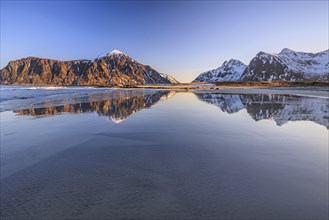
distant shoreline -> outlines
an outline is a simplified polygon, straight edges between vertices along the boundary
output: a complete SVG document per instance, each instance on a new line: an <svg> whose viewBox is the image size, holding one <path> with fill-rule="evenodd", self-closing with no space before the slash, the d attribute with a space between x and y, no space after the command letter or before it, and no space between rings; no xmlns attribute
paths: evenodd
<svg viewBox="0 0 329 220"><path fill-rule="evenodd" d="M173 85L142 85L130 86L118 87L90 86L68 85L57 86L55 85L33 85L29 84L25 85L4 85L0 84L0 86L16 86L39 87L49 87L49 89L54 89L64 87L68 88L73 87L85 88L102 89L152 89L169 90L179 92L207 93L214 93L237 94L273 94L305 96L311 97L322 98L329 98L329 82L226 82L222 83L184 83Z"/></svg>
<svg viewBox="0 0 329 220"><path fill-rule="evenodd" d="M85 85L68 85L62 84L64 85L42 84L0 84L0 86L29 86L34 87L32 86L43 87L84 87L107 88L150 88L155 89L153 88L170 89L203 89L208 88L206 89L233 88L245 88L268 87L329 87L329 82L319 82L317 81L301 82L277 81L245 81L241 82L199 82L187 83L171 84L173 85L167 84L156 84L136 85L114 86Z"/></svg>

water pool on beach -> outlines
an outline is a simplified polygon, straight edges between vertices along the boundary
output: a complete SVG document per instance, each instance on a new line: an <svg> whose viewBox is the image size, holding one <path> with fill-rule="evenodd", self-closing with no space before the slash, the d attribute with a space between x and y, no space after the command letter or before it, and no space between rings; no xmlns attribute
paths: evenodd
<svg viewBox="0 0 329 220"><path fill-rule="evenodd" d="M37 88L33 90L2 90L1 99L1 219L102 219L106 218L161 219L216 219L220 218L241 219L326 219L328 215L328 99L290 95L268 94L225 94L206 92L178 92L165 90L85 89L63 89L50 90Z"/></svg>

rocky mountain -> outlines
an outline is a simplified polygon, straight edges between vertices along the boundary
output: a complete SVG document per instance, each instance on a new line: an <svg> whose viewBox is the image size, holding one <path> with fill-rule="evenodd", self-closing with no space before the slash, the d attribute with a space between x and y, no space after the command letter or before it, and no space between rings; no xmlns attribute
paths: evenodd
<svg viewBox="0 0 329 220"><path fill-rule="evenodd" d="M228 67L228 62L224 62L222 66L217 69L200 74L193 82L212 82L235 81L271 81L275 80L288 81L329 81L329 50L317 53L313 53L297 52L286 48L277 54L272 54L263 52L259 52L243 70L243 65L241 65L239 61L233 62Z"/></svg>
<svg viewBox="0 0 329 220"><path fill-rule="evenodd" d="M81 85L104 86L121 86L153 84L171 84L170 80L165 77L149 66L140 63L134 60L126 54L117 50L113 51L102 55L93 60L84 60L62 61L33 57L29 57L9 62L7 66L0 71L0 84L21 84L44 85Z"/></svg>
<svg viewBox="0 0 329 220"><path fill-rule="evenodd" d="M288 95L266 94L228 94L206 93L196 93L196 96L203 101L218 107L224 112L231 114L236 113L244 109L251 116L253 120L257 121L267 119L274 120L278 126L280 126L290 121L312 121L328 128L329 130L329 120L328 116L329 110L329 105L327 99L296 96Z"/></svg>
<svg viewBox="0 0 329 220"><path fill-rule="evenodd" d="M226 61L218 68L200 74L193 82L221 82L234 81L238 81L241 77L247 66L240 61L238 60L232 59L228 61Z"/></svg>

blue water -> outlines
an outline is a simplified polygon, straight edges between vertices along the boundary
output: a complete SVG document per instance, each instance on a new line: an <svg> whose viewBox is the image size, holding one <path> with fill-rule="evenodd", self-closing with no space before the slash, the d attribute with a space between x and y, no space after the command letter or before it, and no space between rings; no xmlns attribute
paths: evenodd
<svg viewBox="0 0 329 220"><path fill-rule="evenodd" d="M327 219L328 212L328 99L286 95L264 94L227 94L200 92L180 92L161 90L138 90L81 88L39 89L2 87L1 114L1 219L119 219L123 218L146 219Z"/></svg>
<svg viewBox="0 0 329 220"><path fill-rule="evenodd" d="M121 96L130 93L126 97L133 93L143 94L147 94L150 90L140 90L118 89L110 89L91 87L49 87L39 87L17 86L0 86L0 112L11 110L29 108L42 107L44 103L57 101L62 104L67 103L82 102L86 98L88 102L94 93L97 97L96 100L99 100L99 95L102 94L106 95L105 99L114 96ZM51 107L54 104L50 104Z"/></svg>

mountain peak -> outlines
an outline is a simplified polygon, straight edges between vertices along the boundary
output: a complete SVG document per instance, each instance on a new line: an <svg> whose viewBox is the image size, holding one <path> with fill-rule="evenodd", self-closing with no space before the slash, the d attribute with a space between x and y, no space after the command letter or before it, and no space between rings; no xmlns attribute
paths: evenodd
<svg viewBox="0 0 329 220"><path fill-rule="evenodd" d="M235 59L231 59L227 62L238 62L236 61L240 62L240 61Z"/></svg>
<svg viewBox="0 0 329 220"><path fill-rule="evenodd" d="M218 68L232 68L232 66L247 66L239 60L235 59L229 59L231 60L226 61L228 60L224 61L224 63Z"/></svg>
<svg viewBox="0 0 329 220"><path fill-rule="evenodd" d="M256 56L260 56L269 55L274 55L263 51L261 51L257 53Z"/></svg>
<svg viewBox="0 0 329 220"><path fill-rule="evenodd" d="M116 49L115 49L109 53L108 52L109 55L116 54L114 55L122 54L126 54Z"/></svg>
<svg viewBox="0 0 329 220"><path fill-rule="evenodd" d="M218 82L237 81L241 76L246 68L246 67L247 66L240 61L235 59L231 59L229 60L224 62L221 66L216 69L201 73L193 82Z"/></svg>
<svg viewBox="0 0 329 220"><path fill-rule="evenodd" d="M98 56L97 58L101 58L110 56L115 55L119 55L119 56L123 55L127 55L125 53L120 51L116 49L115 49L110 52L106 52Z"/></svg>
<svg viewBox="0 0 329 220"><path fill-rule="evenodd" d="M285 48L283 49L282 50L279 54L291 54L296 52L288 48Z"/></svg>
<svg viewBox="0 0 329 220"><path fill-rule="evenodd" d="M231 59L227 62L230 63L237 65L246 65L239 60L235 59Z"/></svg>

